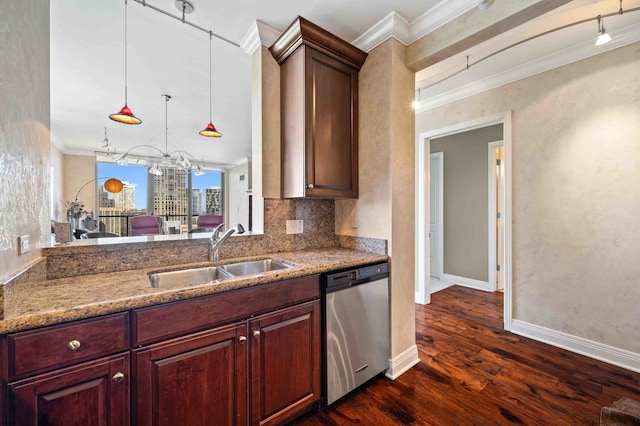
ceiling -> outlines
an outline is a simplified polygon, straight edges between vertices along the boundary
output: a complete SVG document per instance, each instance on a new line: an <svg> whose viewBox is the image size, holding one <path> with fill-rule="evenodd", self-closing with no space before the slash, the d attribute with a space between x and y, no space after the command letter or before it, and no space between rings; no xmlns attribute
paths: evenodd
<svg viewBox="0 0 640 426"><path fill-rule="evenodd" d="M209 121L209 38L207 34L161 14L132 0L128 4L128 105L144 123L137 126L119 124L108 119L109 114L117 112L124 105L124 0L51 0L51 119L52 141L66 153L91 154L102 149L105 126L108 132L109 150L121 153L136 145L149 144L165 150L165 103L161 94L174 96L168 103L168 151L180 149L208 162L236 164L251 156L251 57L242 49L213 37L213 123L225 135L218 139L201 137L198 133ZM594 48L596 30L595 15L616 12L619 0L574 0L561 8L421 71L416 74L416 85L425 104L423 109L507 82L505 75L512 73L511 79L524 78L523 70L538 72L640 39L640 11L607 18L604 24L614 40L611 44ZM410 22L426 17L449 16L443 10L473 8L475 0L319 0L273 0L269 2L254 0L221 1L193 0L194 10L187 20L240 44L258 20L282 32L299 14L348 41L354 41L394 11ZM438 84L434 83L465 68L467 54L472 63L519 40L580 19L591 19L587 23L553 33L513 48ZM147 0L148 3L174 14L180 14L173 0ZM640 7L640 0L624 0L624 8ZM136 149L135 153L144 155L146 150Z"/></svg>
<svg viewBox="0 0 640 426"><path fill-rule="evenodd" d="M52 139L64 152L88 154L101 150L106 126L110 149L121 153L135 145L150 144L165 150L165 104L161 94L174 96L168 103L168 150L184 149L198 159L231 164L239 163L251 155L251 57L242 49L213 38L213 122L224 136L218 139L201 137L198 133L209 121L209 38L207 34L133 1L128 1L128 105L143 122L140 126L125 125L108 120L108 115L116 112L124 105L124 0L51 0L51 119ZM254 0L217 1L193 0L194 10L186 19L239 44L258 20L282 32L299 14L350 42L395 9L409 22L442 0L349 0L276 0L267 2ZM148 3L174 14L180 14L173 0L147 0ZM131 151L145 155L145 149Z"/></svg>
<svg viewBox="0 0 640 426"><path fill-rule="evenodd" d="M594 46L597 34L596 16L616 13L619 9L619 0L575 0L524 25L513 29L416 73L416 87L421 101L418 112L535 74L640 40L640 11L630 12L604 18L605 29L613 37L611 42L601 46ZM474 65L478 61L513 44L542 33L576 22L585 20L589 21L544 35L507 50ZM623 0L624 10L640 7L640 0ZM468 56L471 67L465 70Z"/></svg>

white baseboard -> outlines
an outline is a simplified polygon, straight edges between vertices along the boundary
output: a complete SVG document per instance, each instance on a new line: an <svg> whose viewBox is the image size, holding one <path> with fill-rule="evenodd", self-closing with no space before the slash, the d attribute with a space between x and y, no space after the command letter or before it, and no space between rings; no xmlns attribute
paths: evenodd
<svg viewBox="0 0 640 426"><path fill-rule="evenodd" d="M592 358L620 367L636 372L640 372L640 354L632 352L562 332L514 319L511 324L510 332L558 347Z"/></svg>
<svg viewBox="0 0 640 426"><path fill-rule="evenodd" d="M482 281L464 277L457 276L449 274L443 273L441 277L441 281L466 287L486 291L491 291L489 288L489 283L485 281Z"/></svg>
<svg viewBox="0 0 640 426"><path fill-rule="evenodd" d="M389 360L389 366L386 371L385 375L393 381L411 368L421 361L419 360L417 345L414 345L399 355Z"/></svg>

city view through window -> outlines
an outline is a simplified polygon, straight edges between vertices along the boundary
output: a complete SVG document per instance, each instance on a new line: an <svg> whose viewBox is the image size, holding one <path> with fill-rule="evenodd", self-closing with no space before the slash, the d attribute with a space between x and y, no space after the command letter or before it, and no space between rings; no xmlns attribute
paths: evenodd
<svg viewBox="0 0 640 426"><path fill-rule="evenodd" d="M121 192L112 194L105 191L102 185L98 185L99 212L99 229L103 232L108 232L123 236L131 235L129 219L133 216L151 214L161 216L164 221L179 226L182 232L187 232L189 222L195 229L197 216L205 214L223 215L222 172L209 171L198 177L189 172L176 168L164 168L161 176L149 175L147 165L133 165L123 166L115 164L97 162L97 172L99 177L113 177L121 180L124 186ZM188 184L191 178L191 194L188 194ZM191 207L191 217L189 217L189 203Z"/></svg>

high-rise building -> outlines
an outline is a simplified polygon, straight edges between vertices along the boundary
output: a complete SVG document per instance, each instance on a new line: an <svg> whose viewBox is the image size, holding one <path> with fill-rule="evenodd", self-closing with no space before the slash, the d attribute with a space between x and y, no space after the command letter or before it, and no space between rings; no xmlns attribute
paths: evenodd
<svg viewBox="0 0 640 426"><path fill-rule="evenodd" d="M194 215L199 215L203 213L203 200L204 196L203 191L202 193L200 189L192 189L192 195L191 199L192 213Z"/></svg>
<svg viewBox="0 0 640 426"><path fill-rule="evenodd" d="M220 187L210 187L212 188L207 188L205 192L206 196L206 214L211 214L222 215L221 189Z"/></svg>
<svg viewBox="0 0 640 426"><path fill-rule="evenodd" d="M122 236L126 236L126 217L121 217L122 209L118 207L107 207L99 206L99 230L103 232L108 232L117 234ZM123 233L123 223L125 224Z"/></svg>
<svg viewBox="0 0 640 426"><path fill-rule="evenodd" d="M186 171L176 168L163 168L163 174L153 178L154 201L153 212L154 214L167 217L171 220L182 220L185 225L187 218L186 218L189 200L187 196L186 179Z"/></svg>
<svg viewBox="0 0 640 426"><path fill-rule="evenodd" d="M123 182L123 187L121 191L113 194L113 198L115 206L120 208L123 210L131 210L135 209L135 185L133 185L128 182Z"/></svg>
<svg viewBox="0 0 640 426"><path fill-rule="evenodd" d="M115 207L115 203L114 200L109 198L109 192L105 191L103 186L100 186L99 191L99 207Z"/></svg>

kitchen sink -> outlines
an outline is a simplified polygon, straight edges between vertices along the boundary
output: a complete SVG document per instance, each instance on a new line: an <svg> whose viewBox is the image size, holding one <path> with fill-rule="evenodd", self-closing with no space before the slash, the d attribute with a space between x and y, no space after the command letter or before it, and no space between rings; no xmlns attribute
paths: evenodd
<svg viewBox="0 0 640 426"><path fill-rule="evenodd" d="M217 267L221 270L233 276L239 276L284 269L292 268L292 265L280 261L269 259L264 260L242 262L224 265Z"/></svg>
<svg viewBox="0 0 640 426"><path fill-rule="evenodd" d="M198 268L182 270L154 273L149 275L149 279L153 288L173 288L189 286L190 285L201 284L232 277L232 275L218 267L205 267L203 268Z"/></svg>

